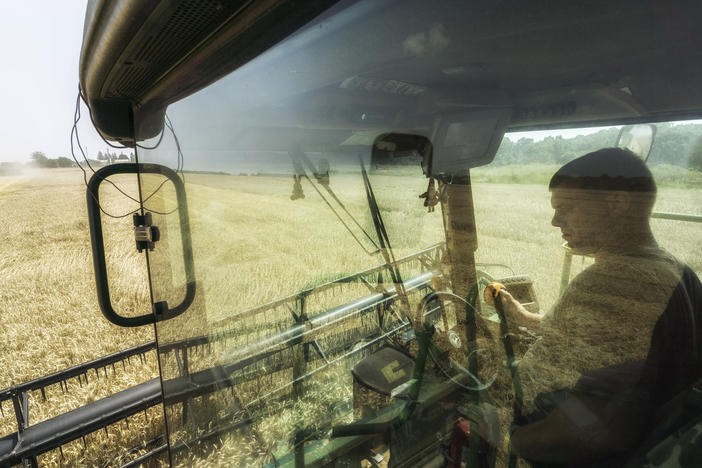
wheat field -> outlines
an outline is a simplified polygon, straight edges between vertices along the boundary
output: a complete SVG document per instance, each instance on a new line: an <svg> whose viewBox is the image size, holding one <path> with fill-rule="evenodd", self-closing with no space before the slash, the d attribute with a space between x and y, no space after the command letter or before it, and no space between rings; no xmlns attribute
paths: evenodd
<svg viewBox="0 0 702 468"><path fill-rule="evenodd" d="M0 273L3 280L0 290L0 332L3 338L0 356L0 389L154 339L153 326L127 329L113 325L100 314L95 293L83 177L78 169L31 170L18 177L0 177ZM305 199L291 201L291 178L185 174L200 299L194 327L206 329L208 323L336 277L378 265L383 258L366 254L304 180ZM480 267L495 277L517 274L530 274L543 311L558 298L563 255L559 231L550 225L551 210L545 185L478 183L473 185L478 233L477 261L488 265ZM426 181L418 176L397 176L380 171L371 178L397 257L444 240L440 210L428 214L417 196L426 189ZM140 315L151 311L145 256L135 251L130 216L114 220L103 215L108 266L114 309L128 315ZM40 466L113 466L114 447L130 448L163 432L162 410L158 407L124 422L86 437L87 451L80 440L40 457ZM67 394L56 385L48 389L46 403L39 394L30 396L31 423L36 423L115 392L159 376L155 353L150 353L145 362L135 360L104 378L81 383L69 381ZM177 239L177 213L156 218L168 236L152 255L152 265L170 264L169 272L154 272L154 295L176 301L184 277ZM702 273L701 224L652 220L658 243ZM372 230L360 177L332 174L332 187L365 229ZM702 215L702 189L661 188L655 210ZM108 185L101 198L104 210L113 215L125 215L139 206ZM165 185L151 201L154 210L168 212L173 208L171 189ZM5 401L0 422L1 436L16 431L12 404ZM126 175L113 179L125 192L137 199L137 182ZM587 264L587 260L574 259L573 274ZM163 328L164 335L184 333Z"/></svg>

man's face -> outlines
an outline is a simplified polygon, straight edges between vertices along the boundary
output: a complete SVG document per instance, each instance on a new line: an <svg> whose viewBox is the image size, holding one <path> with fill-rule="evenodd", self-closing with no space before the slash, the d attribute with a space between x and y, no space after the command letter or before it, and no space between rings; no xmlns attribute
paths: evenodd
<svg viewBox="0 0 702 468"><path fill-rule="evenodd" d="M561 229L563 239L567 241L569 246L578 253L595 253L606 243L611 234L611 216L609 205L601 191L573 189L561 189L557 188L552 190L551 203L554 213L552 220L552 225Z"/></svg>

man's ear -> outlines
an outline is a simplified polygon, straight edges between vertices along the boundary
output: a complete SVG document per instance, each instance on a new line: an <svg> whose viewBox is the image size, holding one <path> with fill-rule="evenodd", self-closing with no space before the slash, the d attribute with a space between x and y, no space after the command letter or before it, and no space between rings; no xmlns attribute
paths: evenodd
<svg viewBox="0 0 702 468"><path fill-rule="evenodd" d="M631 195L629 192L620 190L615 190L607 193L607 206L611 214L618 216L625 215L629 211L631 204Z"/></svg>

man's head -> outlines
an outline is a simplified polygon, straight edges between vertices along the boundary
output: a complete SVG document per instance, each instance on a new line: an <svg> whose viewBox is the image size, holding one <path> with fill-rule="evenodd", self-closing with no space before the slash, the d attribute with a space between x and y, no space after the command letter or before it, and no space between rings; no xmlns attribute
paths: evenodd
<svg viewBox="0 0 702 468"><path fill-rule="evenodd" d="M555 211L552 224L561 229L563 237L573 249L582 253L592 253L621 250L628 247L637 247L652 240L648 221L656 196L656 184L650 171L642 160L629 150L618 148L606 148L582 156L566 164L555 173L550 182L549 189L552 194L552 205Z"/></svg>

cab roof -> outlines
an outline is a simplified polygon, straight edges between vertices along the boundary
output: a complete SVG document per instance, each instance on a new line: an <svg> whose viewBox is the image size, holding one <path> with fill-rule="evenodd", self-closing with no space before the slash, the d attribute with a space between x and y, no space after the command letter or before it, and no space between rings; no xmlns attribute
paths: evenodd
<svg viewBox="0 0 702 468"><path fill-rule="evenodd" d="M696 31L702 12L701 1L677 1L674 6L653 0L572 2L520 1L326 1L298 2L283 0L223 2L163 0L159 2L91 0L88 7L80 67L81 90L98 130L108 139L127 142L149 138L160 132L166 107L229 74L285 39L285 53L269 53L252 63L246 71L264 76L266 89L277 102L296 102L306 126L315 130L336 130L353 125L341 115L326 114L310 96L325 96L324 102L382 112L383 107L405 109L405 119L416 119L415 127L427 116L486 106L513 108L509 129L523 129L698 118L702 116L702 48ZM267 111L265 106L257 110L268 119L278 118L285 127L285 113ZM136 124L132 132L130 110Z"/></svg>

